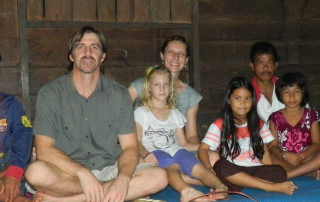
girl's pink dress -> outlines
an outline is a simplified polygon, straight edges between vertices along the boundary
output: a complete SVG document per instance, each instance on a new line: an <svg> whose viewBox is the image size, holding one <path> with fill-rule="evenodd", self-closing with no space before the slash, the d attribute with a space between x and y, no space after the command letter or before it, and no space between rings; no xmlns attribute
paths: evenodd
<svg viewBox="0 0 320 202"><path fill-rule="evenodd" d="M300 120L296 125L292 126L288 123L283 114L281 110L275 112L270 115L268 120L269 124L273 124L278 134L279 142L279 146L282 151L286 151L296 153L300 153L304 151L312 144L311 133L311 127L314 122L319 122L319 113L313 108L305 108L302 116Z"/></svg>

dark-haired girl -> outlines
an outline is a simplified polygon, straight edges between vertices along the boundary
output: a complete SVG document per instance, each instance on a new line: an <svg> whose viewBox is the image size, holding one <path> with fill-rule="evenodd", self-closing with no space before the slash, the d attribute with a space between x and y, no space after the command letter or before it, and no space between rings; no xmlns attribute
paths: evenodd
<svg viewBox="0 0 320 202"><path fill-rule="evenodd" d="M280 165L287 169L288 179L306 174L319 180L320 158L320 146L319 117L319 113L313 108L306 108L305 106L308 101L308 89L305 77L300 73L286 73L276 82L276 93L278 100L285 105L284 109L277 111L270 115L269 119L269 123L270 130L275 139L270 145L269 148L273 162Z"/></svg>
<svg viewBox="0 0 320 202"><path fill-rule="evenodd" d="M274 138L264 122L258 118L256 106L256 97L254 88L248 80L242 77L235 77L229 83L225 93L223 110L220 118L212 123L205 137L201 143L198 152L199 159L206 167L210 167L210 163L207 150L216 150L219 148L220 159L213 165L213 170L223 183L228 186L228 190L235 191L240 191L245 187L260 189L267 191L285 193L291 195L296 187L293 183L287 180L286 172L280 165L274 165L268 152L266 144L271 142Z"/></svg>

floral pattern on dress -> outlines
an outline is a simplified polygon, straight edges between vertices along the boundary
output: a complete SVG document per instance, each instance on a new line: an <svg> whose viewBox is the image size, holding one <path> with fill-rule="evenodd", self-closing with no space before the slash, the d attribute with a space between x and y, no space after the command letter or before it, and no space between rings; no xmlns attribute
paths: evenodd
<svg viewBox="0 0 320 202"><path fill-rule="evenodd" d="M303 114L298 122L295 126L291 126L287 121L284 116L281 110L275 112L270 115L269 120L274 126L278 134L279 148L283 151L293 152L296 153L300 153L304 151L312 144L311 133L311 127L314 122L319 122L319 114L315 109L311 108L305 108Z"/></svg>

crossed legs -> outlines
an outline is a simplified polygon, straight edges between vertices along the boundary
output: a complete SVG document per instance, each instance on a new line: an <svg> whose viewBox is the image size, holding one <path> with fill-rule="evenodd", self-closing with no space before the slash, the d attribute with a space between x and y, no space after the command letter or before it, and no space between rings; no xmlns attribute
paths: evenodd
<svg viewBox="0 0 320 202"><path fill-rule="evenodd" d="M314 154L309 156L310 157L306 158L302 164L298 166L295 166L273 154L271 154L271 156L275 164L281 165L287 172L287 178L289 179L300 176L307 175L316 179L317 180L319 180L320 176L319 170L320 168L320 152L318 152Z"/></svg>
<svg viewBox="0 0 320 202"><path fill-rule="evenodd" d="M38 191L34 201L36 202L41 201L49 201L53 202L56 201L69 202L73 201L85 202L86 198L82 190L79 179L69 175L54 165L43 161L34 161L27 169L25 175L29 184L36 190ZM137 171L131 180L129 184L129 188L126 200L133 200L139 198L148 196L166 187L168 181L166 172L162 169L158 167L151 167ZM105 193L106 193L112 181L112 180L105 182L101 182Z"/></svg>

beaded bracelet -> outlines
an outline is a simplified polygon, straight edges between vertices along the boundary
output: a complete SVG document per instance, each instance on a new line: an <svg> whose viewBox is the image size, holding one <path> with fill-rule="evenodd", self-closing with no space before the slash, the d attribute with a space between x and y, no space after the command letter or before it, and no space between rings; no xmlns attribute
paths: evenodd
<svg viewBox="0 0 320 202"><path fill-rule="evenodd" d="M283 160L286 161L287 161L286 158L286 153L285 151L282 157Z"/></svg>

